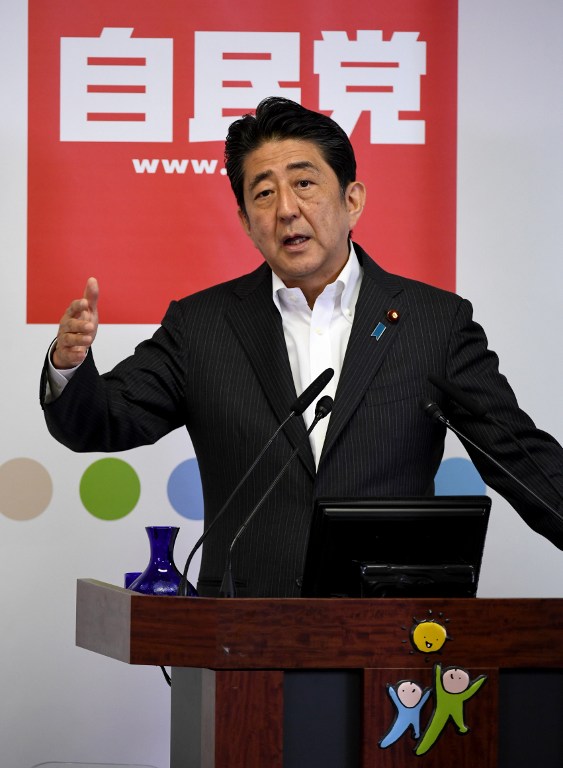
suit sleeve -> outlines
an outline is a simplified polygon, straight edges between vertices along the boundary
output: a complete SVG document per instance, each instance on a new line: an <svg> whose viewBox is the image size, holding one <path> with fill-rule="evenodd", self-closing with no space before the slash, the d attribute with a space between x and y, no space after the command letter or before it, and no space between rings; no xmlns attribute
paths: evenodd
<svg viewBox="0 0 563 768"><path fill-rule="evenodd" d="M455 403L436 397L454 426L487 451L502 465L521 480L558 512L557 517L469 444L465 446L473 462L487 484L504 496L532 529L546 537L559 548L563 550L563 448L550 434L537 428L531 418L519 407L516 397L507 380L499 371L498 356L488 348L486 336L482 328L473 320L471 304L465 300L460 303L452 328L445 370L441 373L446 379L455 384L487 409L487 416L479 418L472 416Z"/></svg>
<svg viewBox="0 0 563 768"><path fill-rule="evenodd" d="M40 397L48 429L55 439L76 452L100 451L107 452L120 451L155 442L163 435L186 423L185 377L187 368L182 319L177 304L172 303L160 327L150 339L141 343L136 349L134 354L120 363L109 373L100 375L97 370L93 354L89 354L59 397L53 403L45 404L46 366L42 373Z"/></svg>

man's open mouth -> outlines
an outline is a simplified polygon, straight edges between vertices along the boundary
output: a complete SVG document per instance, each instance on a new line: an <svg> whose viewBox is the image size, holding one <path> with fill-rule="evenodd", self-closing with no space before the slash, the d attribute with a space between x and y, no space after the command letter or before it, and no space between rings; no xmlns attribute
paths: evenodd
<svg viewBox="0 0 563 768"><path fill-rule="evenodd" d="M305 236L301 235L295 235L284 238L283 243L285 245L299 245L307 241L309 238Z"/></svg>

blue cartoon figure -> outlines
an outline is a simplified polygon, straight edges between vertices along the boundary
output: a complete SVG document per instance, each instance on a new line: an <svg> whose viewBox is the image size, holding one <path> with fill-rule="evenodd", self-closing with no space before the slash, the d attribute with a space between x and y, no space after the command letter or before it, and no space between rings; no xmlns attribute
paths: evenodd
<svg viewBox="0 0 563 768"><path fill-rule="evenodd" d="M469 729L466 725L464 719L464 703L470 698L475 695L486 680L486 676L482 675L471 681L468 672L461 668L447 667L442 674L441 664L435 664L435 709L420 741L415 749L415 755L421 755L427 752L434 744L450 718L453 720L460 734L467 733Z"/></svg>
<svg viewBox="0 0 563 768"><path fill-rule="evenodd" d="M420 734L420 719L421 711L431 692L430 688L423 691L419 685L408 680L398 682L395 686L387 685L388 693L397 710L395 719L387 733L379 743L380 748L386 748L395 742L411 727L414 738L418 739Z"/></svg>

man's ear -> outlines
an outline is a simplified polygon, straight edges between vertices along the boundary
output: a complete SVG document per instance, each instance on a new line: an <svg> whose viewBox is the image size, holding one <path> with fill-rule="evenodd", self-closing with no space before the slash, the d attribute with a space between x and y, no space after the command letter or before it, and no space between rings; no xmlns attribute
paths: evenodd
<svg viewBox="0 0 563 768"><path fill-rule="evenodd" d="M246 234L250 237L250 224L246 212L239 208L238 211L238 216L242 226Z"/></svg>
<svg viewBox="0 0 563 768"><path fill-rule="evenodd" d="M349 217L349 227L351 231L358 221L363 211L366 200L366 189L364 184L359 181L354 181L349 184L346 190L345 200Z"/></svg>

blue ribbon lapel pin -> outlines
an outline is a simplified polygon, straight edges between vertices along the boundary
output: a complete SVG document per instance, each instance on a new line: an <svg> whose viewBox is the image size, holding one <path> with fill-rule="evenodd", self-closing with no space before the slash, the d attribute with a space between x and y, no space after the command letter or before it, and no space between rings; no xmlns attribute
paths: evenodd
<svg viewBox="0 0 563 768"><path fill-rule="evenodd" d="M378 342L385 331L387 327L383 322L379 322L371 334L372 337L376 337L375 338Z"/></svg>

